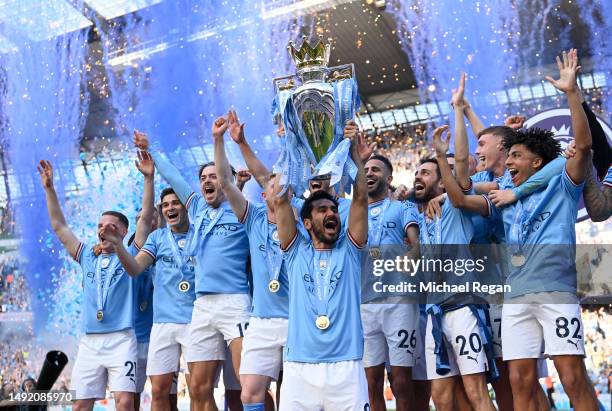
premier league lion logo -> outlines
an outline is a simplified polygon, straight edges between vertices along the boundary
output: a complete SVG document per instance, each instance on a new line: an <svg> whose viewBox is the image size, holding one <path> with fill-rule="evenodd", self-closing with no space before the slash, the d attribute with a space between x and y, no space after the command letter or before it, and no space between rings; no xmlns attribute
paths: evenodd
<svg viewBox="0 0 612 411"><path fill-rule="evenodd" d="M524 124L524 128L536 127L543 129L552 131L557 139L561 144L563 151L573 140L573 132L571 128L571 115L569 109L555 109L544 111L526 120ZM599 117L597 119L604 131L610 144L612 145L612 128ZM582 199L579 205L578 222L588 218Z"/></svg>

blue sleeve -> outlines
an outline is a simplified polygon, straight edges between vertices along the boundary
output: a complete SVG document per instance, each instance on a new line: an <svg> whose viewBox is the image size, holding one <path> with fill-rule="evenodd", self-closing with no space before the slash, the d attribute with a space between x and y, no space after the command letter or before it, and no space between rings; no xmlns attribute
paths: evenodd
<svg viewBox="0 0 612 411"><path fill-rule="evenodd" d="M248 200L246 211L244 216L240 223L244 225L245 230L248 235L252 230L254 225L258 220L262 210L262 207L253 203Z"/></svg>
<svg viewBox="0 0 612 411"><path fill-rule="evenodd" d="M180 173L178 169L173 165L170 162L163 154L157 152L153 152L152 155L156 168L162 176L171 186L176 193L182 203L186 205L189 198L193 191L190 186Z"/></svg>
<svg viewBox="0 0 612 411"><path fill-rule="evenodd" d="M418 211L416 207L413 203L406 202L401 203L402 211L402 225L404 233L410 225L418 225Z"/></svg>
<svg viewBox="0 0 612 411"><path fill-rule="evenodd" d="M487 195L483 195L483 196L487 202L488 208L488 213L487 217L493 221L500 220L501 222L501 210L498 208L492 203Z"/></svg>
<svg viewBox="0 0 612 411"><path fill-rule="evenodd" d="M554 160L545 165L544 167L533 175L525 182L518 187L512 189L518 199L530 194L549 183L552 178L558 176L563 170L565 166L566 160L564 157L560 156Z"/></svg>
<svg viewBox="0 0 612 411"><path fill-rule="evenodd" d="M157 243L158 233L161 231L159 230L160 229L156 230L148 236L147 240L143 246L140 251L142 251L148 254L152 257L154 261L156 261L157 247Z"/></svg>
<svg viewBox="0 0 612 411"><path fill-rule="evenodd" d="M567 172L566 168L564 168L562 173L561 183L565 192L569 194L569 195L574 201L578 201L581 195L585 185L585 181L577 184L571 178Z"/></svg>

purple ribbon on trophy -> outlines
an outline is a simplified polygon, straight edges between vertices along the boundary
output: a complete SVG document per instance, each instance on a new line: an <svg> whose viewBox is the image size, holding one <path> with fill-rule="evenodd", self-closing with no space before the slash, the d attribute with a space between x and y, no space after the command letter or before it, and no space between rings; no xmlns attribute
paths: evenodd
<svg viewBox="0 0 612 411"><path fill-rule="evenodd" d="M291 186L295 194L299 196L307 189L309 180L314 176L330 175L331 180L330 184L342 190L350 186L355 177L357 169L350 156L350 142L342 137L345 123L354 118L360 102L353 64L327 68L332 44L319 40L312 46L304 39L302 45L297 50L291 42L288 48L297 68L296 74L274 79L274 85L277 92L274 103L274 111L281 116L285 130L285 136L281 146L281 154L273 169L275 173L281 174L281 184L286 188Z"/></svg>

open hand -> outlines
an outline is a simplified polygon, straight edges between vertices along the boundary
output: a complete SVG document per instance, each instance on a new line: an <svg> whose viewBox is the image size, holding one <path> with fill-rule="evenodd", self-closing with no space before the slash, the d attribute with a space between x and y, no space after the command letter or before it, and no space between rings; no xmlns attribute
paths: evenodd
<svg viewBox="0 0 612 411"><path fill-rule="evenodd" d="M462 72L460 75L459 84L457 88L452 90L451 104L455 107L463 108L464 104L465 104L464 99L465 85L466 77L466 73Z"/></svg>
<svg viewBox="0 0 612 411"><path fill-rule="evenodd" d="M581 68L578 64L578 57L576 49L572 49L568 52L563 51L562 58L556 57L556 61L560 78L556 80L549 76L545 77L553 86L564 93L568 93L576 91L578 88L576 80L577 74Z"/></svg>
<svg viewBox="0 0 612 411"><path fill-rule="evenodd" d="M364 162L368 160L372 155L376 149L378 143L374 142L368 144L363 133L359 132L357 136L357 148L360 159Z"/></svg>
<svg viewBox="0 0 612 411"><path fill-rule="evenodd" d="M433 139L433 146L438 156L445 156L449 150L450 144L451 134L449 130L449 125L444 125L439 127L434 130ZM446 131L447 137L443 139L443 135Z"/></svg>
<svg viewBox="0 0 612 411"><path fill-rule="evenodd" d="M240 144L244 143L245 141L244 129L245 123L240 123L235 110L230 110L227 117L228 117L229 129L230 136L235 143Z"/></svg>

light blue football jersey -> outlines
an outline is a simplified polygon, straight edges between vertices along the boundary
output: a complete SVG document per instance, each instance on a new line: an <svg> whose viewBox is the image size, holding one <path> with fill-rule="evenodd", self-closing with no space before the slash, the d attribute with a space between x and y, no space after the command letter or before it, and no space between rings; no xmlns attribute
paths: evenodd
<svg viewBox="0 0 612 411"><path fill-rule="evenodd" d="M349 234L340 236L332 250L320 250L314 249L311 239L303 236L298 230L295 238L284 253L289 280L289 288L290 296L288 337L285 352L285 360L294 362L321 363L355 360L361 360L363 353L363 333L360 312L360 263L363 248L356 247ZM330 321L329 327L323 331L315 325L316 316L326 314ZM327 303L318 304L317 291L327 289L327 293L321 300Z"/></svg>
<svg viewBox="0 0 612 411"><path fill-rule="evenodd" d="M509 253L525 256L525 263L518 267L510 264L507 282L512 288L510 298L530 293L555 291L576 293L576 285L575 246L576 242L575 227L579 199L585 183L575 184L568 175L565 169L550 181L548 185L526 196L514 203L499 210L493 204L489 203L492 215L501 217L504 224Z"/></svg>
<svg viewBox="0 0 612 411"><path fill-rule="evenodd" d="M75 259L81 266L83 274L83 301L82 318L83 330L86 334L109 333L133 328L134 324L135 299L134 284L133 280L124 269L115 254L102 254L96 256L92 247L81 243L78 248ZM102 290L108 285L106 299L102 294L102 307L98 307L98 283L102 285ZM99 259L100 279L96 279L96 263ZM101 308L103 312L103 317L101 321L97 321L97 311Z"/></svg>
<svg viewBox="0 0 612 411"><path fill-rule="evenodd" d="M187 208L190 220L198 232L195 255L195 290L197 294L245 294L249 292L247 277L247 265L249 245L247 236L243 226L239 223L228 202L224 202L216 209L209 206L201 195L194 192L176 168L161 153L151 152L156 168L165 179L169 182L181 201ZM202 236L207 232L206 237Z"/></svg>
<svg viewBox="0 0 612 411"><path fill-rule="evenodd" d="M419 220L418 210L415 204L410 202L402 202L389 199L385 199L368 204L368 248L377 248L381 251L380 259L395 259L399 253L407 252L406 231L411 224L418 228ZM373 287L375 282L382 280L372 274L372 259L367 253L362 278L362 303L367 303L379 298L383 298L387 296L374 292ZM391 282L391 273L384 279L385 284ZM392 245L400 247L387 247Z"/></svg>
<svg viewBox="0 0 612 411"><path fill-rule="evenodd" d="M221 294L249 294L249 289L247 277L247 262L249 255L249 244L246 232L231 209L229 202L225 201L216 209L209 206L200 194L192 193L186 204L190 218L198 232L198 246L196 252L196 293ZM210 226L218 217L218 220L211 229ZM203 221L198 228L199 221ZM203 236L208 229L208 234Z"/></svg>
<svg viewBox="0 0 612 411"><path fill-rule="evenodd" d="M249 238L253 289L252 316L264 318L271 318L275 317L288 318L289 312L289 292L287 272L284 266L276 224L271 223L267 217L267 209L265 204L256 204L249 202L242 222ZM277 292L271 292L269 288L269 282L274 279L280 282L280 287Z"/></svg>
<svg viewBox="0 0 612 411"><path fill-rule="evenodd" d="M158 229L151 233L141 250L151 256L155 262L155 271L153 277L154 292L153 293L154 309L153 322L158 323L169 323L186 324L190 323L195 295L195 272L194 267L185 249L187 247L188 233L173 233L169 227ZM176 260L169 235L171 236L184 262ZM186 293L179 290L180 281L186 281L191 285ZM194 226L190 226L189 233L193 236Z"/></svg>
<svg viewBox="0 0 612 411"><path fill-rule="evenodd" d="M473 238L474 232L473 226L471 218L473 214L468 212L454 207L449 199L443 203L441 217L431 221L428 220L424 212L418 214L419 218L420 240L420 244L469 244Z"/></svg>

